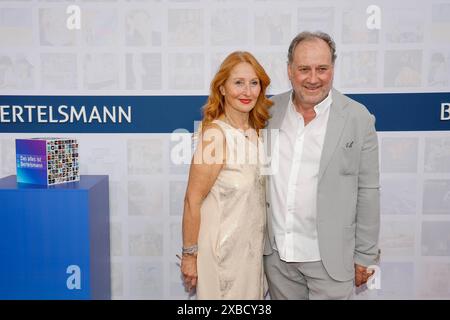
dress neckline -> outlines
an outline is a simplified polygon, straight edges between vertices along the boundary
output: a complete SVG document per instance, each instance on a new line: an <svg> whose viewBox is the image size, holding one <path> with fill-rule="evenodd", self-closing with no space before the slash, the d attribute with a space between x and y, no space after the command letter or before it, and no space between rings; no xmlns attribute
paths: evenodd
<svg viewBox="0 0 450 320"><path fill-rule="evenodd" d="M257 136L257 141L256 143L252 141L251 140L250 138L246 137L244 133L240 130L232 126L228 123L220 119L216 119L213 121L218 121L224 124L228 127L239 133L239 134L244 140L249 142L249 143L255 147L258 147L257 144L259 141L260 138L261 137Z"/></svg>

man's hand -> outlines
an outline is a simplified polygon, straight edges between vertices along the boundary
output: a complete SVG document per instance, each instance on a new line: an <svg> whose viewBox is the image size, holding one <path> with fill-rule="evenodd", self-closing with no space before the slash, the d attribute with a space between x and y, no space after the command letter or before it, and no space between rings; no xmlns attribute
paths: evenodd
<svg viewBox="0 0 450 320"><path fill-rule="evenodd" d="M369 277L373 275L375 271L374 270L370 272L367 271L367 267L361 265L355 264L355 283L356 287L358 287L366 283Z"/></svg>

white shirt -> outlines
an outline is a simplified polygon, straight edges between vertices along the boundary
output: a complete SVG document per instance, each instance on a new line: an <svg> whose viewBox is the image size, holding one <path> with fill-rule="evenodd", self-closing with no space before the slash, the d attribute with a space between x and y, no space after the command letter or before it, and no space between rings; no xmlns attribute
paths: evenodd
<svg viewBox="0 0 450 320"><path fill-rule="evenodd" d="M314 107L316 117L305 126L303 116L296 110L291 98L280 129L279 138L279 149L280 155L278 172L269 179L272 211L273 227L275 238L274 249L278 251L281 259L287 262L321 261L318 242L316 217L317 218L316 200L319 168L322 151L329 115L330 106L332 102L331 90L327 97L320 103Z"/></svg>

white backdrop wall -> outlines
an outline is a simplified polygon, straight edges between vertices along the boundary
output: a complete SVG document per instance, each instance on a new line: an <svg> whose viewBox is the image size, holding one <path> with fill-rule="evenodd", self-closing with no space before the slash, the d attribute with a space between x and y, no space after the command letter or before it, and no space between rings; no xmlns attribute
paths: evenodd
<svg viewBox="0 0 450 320"><path fill-rule="evenodd" d="M0 95L207 95L209 82L219 62L233 50L249 50L260 60L272 79L270 95L290 89L286 74L286 52L291 39L301 30L325 30L336 39L338 55L334 85L344 93L429 92L450 92L450 0L371 1L235 0L189 0L77 0L24 0L8 1L0 0ZM170 160L171 141L169 133L147 134L49 134L49 136L76 137L80 145L81 174L108 174L110 179L112 299L186 299L187 295L183 289L176 256L181 246L181 216L188 166L174 166ZM379 132L381 171L381 289L357 291L356 299L382 299L450 298L450 127L448 131ZM0 133L0 177L15 174L15 138L38 136L21 133ZM66 8L73 3L81 9L81 30L68 30ZM381 29L369 30L365 24L369 16L365 9L376 4L381 10Z"/></svg>

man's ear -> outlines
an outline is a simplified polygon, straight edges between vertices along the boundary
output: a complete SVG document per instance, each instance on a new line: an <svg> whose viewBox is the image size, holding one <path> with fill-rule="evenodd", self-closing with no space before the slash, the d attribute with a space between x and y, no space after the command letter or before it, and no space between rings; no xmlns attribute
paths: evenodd
<svg viewBox="0 0 450 320"><path fill-rule="evenodd" d="M290 81L292 77L291 76L291 64L288 63L287 66L287 70L288 78Z"/></svg>

